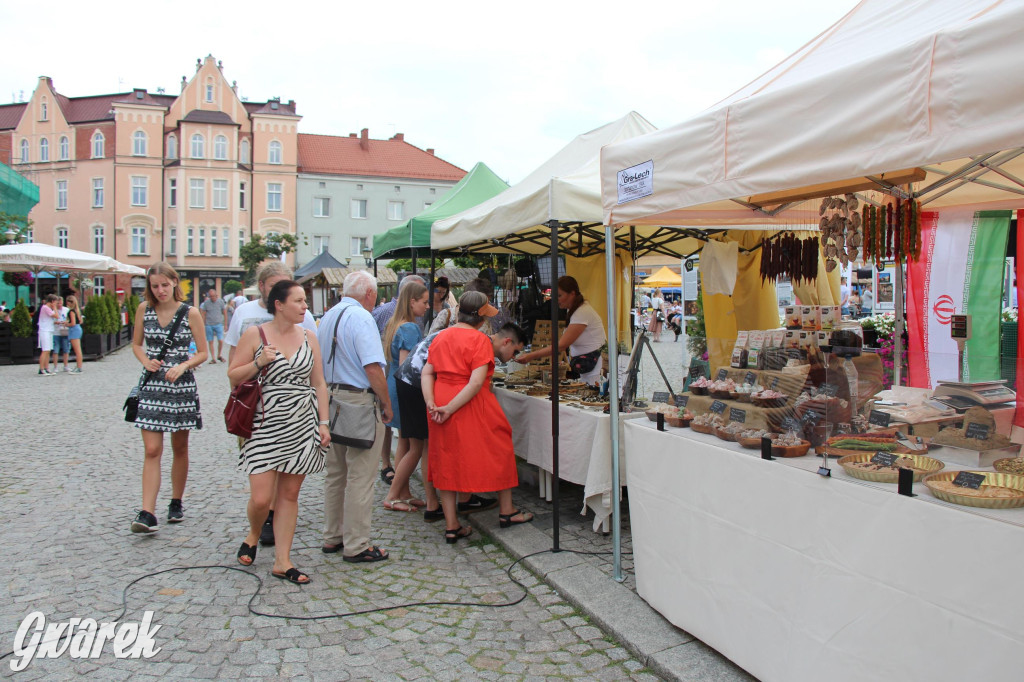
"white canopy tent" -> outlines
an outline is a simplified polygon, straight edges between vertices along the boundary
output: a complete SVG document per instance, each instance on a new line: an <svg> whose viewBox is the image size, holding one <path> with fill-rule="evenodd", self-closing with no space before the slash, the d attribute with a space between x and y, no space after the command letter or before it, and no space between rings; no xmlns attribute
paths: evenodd
<svg viewBox="0 0 1024 682"><path fill-rule="evenodd" d="M145 275L145 269L122 263L107 256L63 248L51 245L38 243L12 244L0 246L0 271L15 272L31 272L37 275L42 272L80 272L140 275Z"/></svg>
<svg viewBox="0 0 1024 682"><path fill-rule="evenodd" d="M929 210L969 205L977 209L1018 208L1024 193L1024 52L1019 45L1024 29L1024 4L1018 0L915 0L893 3L882 0L864 0L843 18L770 71L704 113L677 125L604 148L601 163L604 222L611 225L713 225L766 222L777 215L789 222L817 221L817 216L801 216L786 210L805 198L918 182L915 194ZM648 160L653 162L652 194L619 204L617 173Z"/></svg>

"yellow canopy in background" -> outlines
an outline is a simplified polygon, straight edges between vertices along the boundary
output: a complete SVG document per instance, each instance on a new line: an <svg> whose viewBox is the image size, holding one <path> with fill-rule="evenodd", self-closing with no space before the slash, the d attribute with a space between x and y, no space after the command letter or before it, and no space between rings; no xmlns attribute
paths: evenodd
<svg viewBox="0 0 1024 682"><path fill-rule="evenodd" d="M646 287L680 287L682 284L682 279L680 275L675 273L666 266L662 266L660 270L643 280L642 284Z"/></svg>

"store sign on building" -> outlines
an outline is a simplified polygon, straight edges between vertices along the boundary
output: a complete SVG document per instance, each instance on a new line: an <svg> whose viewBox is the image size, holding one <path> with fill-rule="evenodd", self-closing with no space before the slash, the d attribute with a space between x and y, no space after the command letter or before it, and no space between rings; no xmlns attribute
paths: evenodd
<svg viewBox="0 0 1024 682"><path fill-rule="evenodd" d="M617 172L618 205L648 196L653 195L653 159Z"/></svg>

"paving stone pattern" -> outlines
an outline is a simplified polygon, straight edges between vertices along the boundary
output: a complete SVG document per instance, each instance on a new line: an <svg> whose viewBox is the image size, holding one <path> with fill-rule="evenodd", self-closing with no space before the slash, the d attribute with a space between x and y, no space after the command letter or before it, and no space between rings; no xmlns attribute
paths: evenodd
<svg viewBox="0 0 1024 682"><path fill-rule="evenodd" d="M138 621L145 610L153 610L160 653L148 660L117 660L108 646L98 660L36 659L17 679L71 679L84 674L104 680L257 678L311 680L542 680L547 679L654 680L658 677L548 585L520 566L513 571L529 590L521 604L498 608L459 606L416 607L324 620L275 619L248 614L247 604L260 579L264 582L253 607L268 613L306 617L366 610L418 601L480 602L494 605L518 599L522 592L504 573L512 560L499 545L480 534L451 548L442 541L443 523L425 524L420 515L374 509L373 542L391 551L390 561L358 566L319 551L323 501L322 474L308 478L302 492L293 561L312 576L313 584L301 588L271 578L272 550L261 547L251 573L223 568L174 571L141 580L129 590L127 621ZM10 651L18 625L30 611L42 611L51 623L86 617L109 621L121 611L122 591L129 582L151 572L185 566L237 566L234 555L245 533L246 479L236 468L237 445L223 427L221 413L228 391L224 365L206 365L197 373L206 428L192 434L190 478L184 502L186 522L172 526L165 523L170 487L170 445L167 441L157 513L162 529L151 537L130 534L129 525L140 503L142 446L138 430L122 421L121 404L140 369L129 349L97 362L88 363L82 375L37 376L34 365L0 367L3 407L0 411L0 509L7 569L0 601L0 654ZM587 530L589 522L576 515L582 504L565 501L565 533L608 547L608 540ZM539 513L538 526L549 520L550 510L524 485L517 494L520 504ZM0 662L0 674L10 677L9 658ZM378 504L385 490L377 484Z"/></svg>

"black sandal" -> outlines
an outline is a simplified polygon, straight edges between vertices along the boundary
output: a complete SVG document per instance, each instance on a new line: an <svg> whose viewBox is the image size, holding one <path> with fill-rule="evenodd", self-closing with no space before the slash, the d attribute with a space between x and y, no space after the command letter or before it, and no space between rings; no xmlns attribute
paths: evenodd
<svg viewBox="0 0 1024 682"><path fill-rule="evenodd" d="M528 523L532 521L534 517L533 513L520 511L522 510L517 510L510 514L499 514L499 524L500 528L508 528L510 525ZM513 520L513 517L518 515L522 515L522 520Z"/></svg>
<svg viewBox="0 0 1024 682"><path fill-rule="evenodd" d="M308 575L293 567L282 574L272 571L271 575L277 578L299 585L304 585L309 584L311 580ZM305 580L301 580L301 578L305 578Z"/></svg>
<svg viewBox="0 0 1024 682"><path fill-rule="evenodd" d="M386 484L390 485L395 477L395 470L390 466L380 471L380 477L382 481Z"/></svg>
<svg viewBox="0 0 1024 682"><path fill-rule="evenodd" d="M343 556L343 561L352 563L371 562L376 562L388 559L389 555L378 547L370 547L355 555L351 556Z"/></svg>
<svg viewBox="0 0 1024 682"><path fill-rule="evenodd" d="M257 551L257 546L255 545L251 546L244 542L243 542L236 555L239 563L244 566L251 566L254 562ZM249 561L248 563L242 561L243 557L248 557Z"/></svg>
<svg viewBox="0 0 1024 682"><path fill-rule="evenodd" d="M465 538L471 535L473 529L470 527L465 527L460 525L457 529L446 529L444 533L445 540L447 544L455 544L461 538Z"/></svg>

